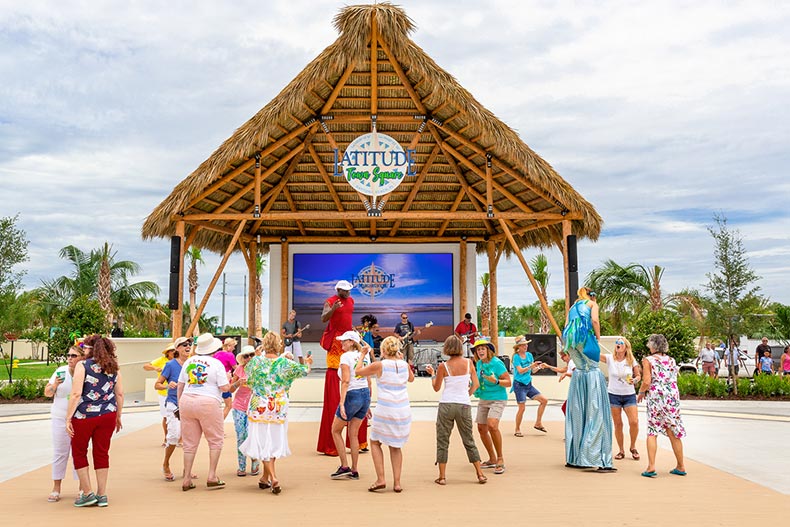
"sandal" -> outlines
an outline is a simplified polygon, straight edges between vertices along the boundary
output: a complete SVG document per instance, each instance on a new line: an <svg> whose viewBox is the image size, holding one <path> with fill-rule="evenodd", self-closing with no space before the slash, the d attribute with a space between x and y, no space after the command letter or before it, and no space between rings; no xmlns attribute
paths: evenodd
<svg viewBox="0 0 790 527"><path fill-rule="evenodd" d="M433 481L438 485L442 486L446 485L446 478L442 478L440 477Z"/></svg>
<svg viewBox="0 0 790 527"><path fill-rule="evenodd" d="M265 482L259 481L258 484L259 488L265 490L271 488L271 486L269 482Z"/></svg>
<svg viewBox="0 0 790 527"><path fill-rule="evenodd" d="M368 489L369 492L373 492L384 489L386 488L386 484L379 484L373 483L375 484L370 485Z"/></svg>
<svg viewBox="0 0 790 527"><path fill-rule="evenodd" d="M247 475L246 471L240 469L238 470L237 471L237 477L244 477Z"/></svg>
<svg viewBox="0 0 790 527"><path fill-rule="evenodd" d="M485 475L481 474L477 476L479 485L480 484L484 484L487 483L487 478Z"/></svg>
<svg viewBox="0 0 790 527"><path fill-rule="evenodd" d="M523 437L523 433L519 431L518 431L516 432L515 432L514 436L517 437Z"/></svg>
<svg viewBox="0 0 790 527"><path fill-rule="evenodd" d="M616 455L614 457L615 460L620 460L624 459L625 455L624 452L621 451ZM637 459L639 458L634 458Z"/></svg>
<svg viewBox="0 0 790 527"><path fill-rule="evenodd" d="M279 481L275 480L273 480L271 490L272 494L276 495L280 494L282 489L281 488L279 484Z"/></svg>
<svg viewBox="0 0 790 527"><path fill-rule="evenodd" d="M630 451L632 455L632 458L635 460L639 460L640 458L640 456L638 452L635 448L630 449Z"/></svg>
<svg viewBox="0 0 790 527"><path fill-rule="evenodd" d="M400 487L394 487L393 490L396 493L400 493L404 490Z"/></svg>
<svg viewBox="0 0 790 527"><path fill-rule="evenodd" d="M496 463L492 462L484 462L480 465L482 469L485 469L496 468Z"/></svg>
<svg viewBox="0 0 790 527"><path fill-rule="evenodd" d="M54 503L59 501L60 499L60 493L55 491L54 491L49 494L49 495L47 499L48 502Z"/></svg>
<svg viewBox="0 0 790 527"><path fill-rule="evenodd" d="M256 461L253 461L251 467L250 475L255 476L259 475L260 473L260 462Z"/></svg>
<svg viewBox="0 0 790 527"><path fill-rule="evenodd" d="M501 475L499 474L504 474L506 470L504 464L498 464L495 469L494 472L494 474Z"/></svg>
<svg viewBox="0 0 790 527"><path fill-rule="evenodd" d="M541 425L542 426L534 426L533 428L537 430L542 432L547 433L547 429Z"/></svg>
<svg viewBox="0 0 790 527"><path fill-rule="evenodd" d="M183 486L182 484L182 491L184 491L185 492L196 488L196 486L194 483L190 482L188 486Z"/></svg>
<svg viewBox="0 0 790 527"><path fill-rule="evenodd" d="M169 482L175 481L175 475L171 472L164 472L164 479Z"/></svg>
<svg viewBox="0 0 790 527"><path fill-rule="evenodd" d="M220 479L216 480L218 481L207 481L206 484L207 488L212 489L219 489L223 488L226 484L225 482Z"/></svg>

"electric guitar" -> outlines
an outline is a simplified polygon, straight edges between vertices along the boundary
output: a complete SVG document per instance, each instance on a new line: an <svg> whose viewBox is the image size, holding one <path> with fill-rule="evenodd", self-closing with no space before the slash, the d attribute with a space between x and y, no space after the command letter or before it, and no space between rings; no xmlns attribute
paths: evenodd
<svg viewBox="0 0 790 527"><path fill-rule="evenodd" d="M433 321L429 321L429 322L425 324L424 328L416 328L413 332L411 331L407 332L402 338L401 343L401 350L405 349L409 344L413 343L413 336L417 336L421 333L422 329L427 329L434 325Z"/></svg>
<svg viewBox="0 0 790 527"><path fill-rule="evenodd" d="M293 337L296 337L301 338L302 334L302 332L310 328L310 324L307 324L303 327L299 328L296 332L297 333L292 334L291 337L285 336L284 341L285 346L290 346L293 342Z"/></svg>

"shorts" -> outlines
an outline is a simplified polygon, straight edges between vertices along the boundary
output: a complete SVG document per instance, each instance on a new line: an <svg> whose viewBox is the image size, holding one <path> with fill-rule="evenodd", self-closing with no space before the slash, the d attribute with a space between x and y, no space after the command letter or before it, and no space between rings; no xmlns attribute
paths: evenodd
<svg viewBox="0 0 790 527"><path fill-rule="evenodd" d="M340 406L336 411L335 415L340 419L348 422L355 418L360 420L364 419L370 406L371 398L370 391L367 387L363 389L349 390L346 394L344 407L347 419L342 419L340 412Z"/></svg>
<svg viewBox="0 0 790 527"><path fill-rule="evenodd" d="M168 417L167 416L166 403L167 395L162 395L157 392L157 396L158 400L160 415L164 418Z"/></svg>
<svg viewBox="0 0 790 527"><path fill-rule="evenodd" d="M232 392L228 391L229 392L222 392L221 397L222 395L222 399L229 399L233 397L233 396Z"/></svg>
<svg viewBox="0 0 790 527"><path fill-rule="evenodd" d="M500 420L503 414L507 401L505 400L479 400L478 405L476 419L477 424L487 424L487 419L495 419Z"/></svg>
<svg viewBox="0 0 790 527"><path fill-rule="evenodd" d="M715 375L717 373L717 369L715 364L716 363L712 361L710 362L703 362L702 365L702 369L703 373L711 375Z"/></svg>
<svg viewBox="0 0 790 527"><path fill-rule="evenodd" d="M517 403L524 403L527 397L528 398L532 399L541 393L535 388L531 382L529 384L525 384L519 381L514 381L513 386L513 390L515 394Z"/></svg>
<svg viewBox="0 0 790 527"><path fill-rule="evenodd" d="M292 353L293 357L299 358L303 357L302 349L300 341L293 341L290 345L286 346L284 351L288 353Z"/></svg>
<svg viewBox="0 0 790 527"><path fill-rule="evenodd" d="M637 405L636 394L623 395L617 394L608 393L609 401L611 407L624 408Z"/></svg>

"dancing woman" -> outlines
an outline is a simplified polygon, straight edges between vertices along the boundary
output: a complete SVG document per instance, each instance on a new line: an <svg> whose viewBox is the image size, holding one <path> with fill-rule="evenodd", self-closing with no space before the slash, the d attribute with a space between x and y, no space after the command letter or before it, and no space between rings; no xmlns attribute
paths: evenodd
<svg viewBox="0 0 790 527"><path fill-rule="evenodd" d="M450 358L435 371L430 364L425 368L432 377L432 388L437 392L444 388L439 401L436 424L436 434L437 448L436 461L440 475L434 482L439 485L446 486L446 469L448 457L449 438L454 426L458 428L469 462L473 464L479 484L484 484L488 481L481 468L480 456L473 437L470 396L479 388L479 382L472 359L464 358L464 344L460 337L453 335L445 340L442 353Z"/></svg>
<svg viewBox="0 0 790 527"><path fill-rule="evenodd" d="M484 339L479 339L474 344L473 351L476 362L476 368L479 386L475 393L479 400L476 419L478 431L489 456L489 460L481 464L482 468L494 468L494 474L504 474L505 468L503 453L502 435L498 427L508 400L507 388L511 386L511 378L503 362L495 356L496 352L494 345Z"/></svg>
<svg viewBox="0 0 790 527"><path fill-rule="evenodd" d="M597 467L599 472L614 472L612 457L612 426L611 413L605 378L598 365L600 358L600 348L598 343L600 336L599 309L594 292L583 286L578 291L578 299L570 309L563 333L564 348L569 354L575 365L575 370L569 387L565 428L566 466L572 468L590 468Z"/></svg>
<svg viewBox="0 0 790 527"><path fill-rule="evenodd" d="M625 458L623 424L622 413L625 413L629 424L630 446L630 452L634 460L640 460L640 455L636 448L636 441L639 429L635 386L641 378L639 365L633 355L630 342L625 338L618 338L615 342L614 354L601 354L601 361L608 364L608 394L614 426L614 433L619 450L614 459L619 460Z"/></svg>

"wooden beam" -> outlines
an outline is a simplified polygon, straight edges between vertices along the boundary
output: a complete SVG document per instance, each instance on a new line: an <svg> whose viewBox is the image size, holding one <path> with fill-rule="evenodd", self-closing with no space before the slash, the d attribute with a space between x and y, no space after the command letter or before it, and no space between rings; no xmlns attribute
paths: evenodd
<svg viewBox="0 0 790 527"><path fill-rule="evenodd" d="M511 231L514 236L520 235L530 231L558 224L564 220L552 218L541 221L538 221L534 223ZM506 234L502 233L492 237L492 239L501 240L506 238ZM563 218L572 219L578 219L575 214L572 213L567 215Z"/></svg>
<svg viewBox="0 0 790 527"><path fill-rule="evenodd" d="M431 243L441 243L445 240L448 244L457 242L457 237L443 239L437 239L435 235L426 236L398 236L394 237L384 236L379 236L376 243L408 244ZM340 239L344 243L351 243L355 244L360 243L370 244L369 236L366 234L352 237L323 235L307 236L295 238L299 244L314 243L337 243ZM275 236L267 235L261 235L261 243L270 244L277 244L281 242L281 234ZM481 243L485 241L485 236L467 236L467 242L472 243ZM295 232L293 236L298 236Z"/></svg>
<svg viewBox="0 0 790 527"><path fill-rule="evenodd" d="M249 268L250 262L250 255L248 252L248 247L241 238L238 241L238 245L241 253L244 258L246 264ZM250 242L253 243L255 242Z"/></svg>
<svg viewBox="0 0 790 527"><path fill-rule="evenodd" d="M281 325L287 320L289 296L288 293L289 271L289 265L290 261L289 256L289 243L286 241L281 244L281 262L280 269L281 283L280 306L280 318L279 325Z"/></svg>
<svg viewBox="0 0 790 527"><path fill-rule="evenodd" d="M195 225L190 230L190 232L186 239L183 246L184 252L188 251L194 242L197 235L201 230L201 226Z"/></svg>
<svg viewBox="0 0 790 527"><path fill-rule="evenodd" d="M376 10L371 10L371 35L370 48L371 52L370 59L370 84L371 96L370 100L371 106L371 115L377 115L378 89L378 80L377 76L378 70L378 55L377 44L378 36Z"/></svg>
<svg viewBox="0 0 790 527"><path fill-rule="evenodd" d="M231 235L235 234L235 230L227 227L216 225L208 221L194 221L185 219L184 221L189 224L194 226L213 231ZM247 241L251 241L255 237L244 233L241 237Z"/></svg>
<svg viewBox="0 0 790 527"><path fill-rule="evenodd" d="M178 308L171 311L171 334L174 339L182 335L183 306L184 260L185 248L183 242L181 245L179 259L179 278L177 300ZM177 221L175 228L175 235L184 239L185 225L185 221Z"/></svg>
<svg viewBox="0 0 790 527"><path fill-rule="evenodd" d="M332 107L340 92L353 72L355 65L351 63L347 65L347 66L321 110L321 115L326 115Z"/></svg>
<svg viewBox="0 0 790 527"><path fill-rule="evenodd" d="M255 159L255 168L254 191L254 206L260 211L261 199L261 181L262 177L261 170L261 156L256 154Z"/></svg>
<svg viewBox="0 0 790 527"><path fill-rule="evenodd" d="M540 289L528 264L509 228L504 220L499 220L501 228L505 234L510 245L520 262L529 280L545 314L548 318L559 339L561 339L562 334L551 312L546 300L541 293Z"/></svg>
<svg viewBox="0 0 790 527"><path fill-rule="evenodd" d="M389 59L393 69L398 77L417 108L421 113L425 114L427 111L425 106L398 62L390 50L387 44L384 40L381 40L380 45Z"/></svg>
<svg viewBox="0 0 790 527"><path fill-rule="evenodd" d="M459 245L460 254L459 257L459 302L460 312L458 315L457 320L461 320L466 312L468 312L467 287L467 241L462 240Z"/></svg>
<svg viewBox="0 0 790 527"><path fill-rule="evenodd" d="M233 251L235 246L241 235L246 224L246 220L242 220L239 224L230 243L229 244L215 274L206 291L197 310L194 318L190 321L190 325L186 333L188 335L192 335L200 317L202 314L213 290L228 260L230 255Z"/></svg>
<svg viewBox="0 0 790 527"><path fill-rule="evenodd" d="M458 193L451 207L450 212L452 213L456 212L465 194L461 189ZM444 233L450 222L450 219L446 219L441 226L438 231L437 236L441 237Z"/></svg>
<svg viewBox="0 0 790 527"><path fill-rule="evenodd" d="M436 143L428 159L419 174L405 202L401 208L401 212L405 212L409 210L413 202L420 187L432 165L441 150L440 146ZM390 230L389 235L394 236L399 228L401 221L398 219Z"/></svg>
<svg viewBox="0 0 790 527"><path fill-rule="evenodd" d="M490 156L486 156L487 161L486 166L485 175L486 197L486 206L489 211L493 211L493 190L492 188L493 184L493 180L491 167Z"/></svg>
<svg viewBox="0 0 790 527"><path fill-rule="evenodd" d="M498 264L503 253L504 253L504 249L506 244L506 240L502 241L504 242L498 243L497 242L496 246L495 266L498 266Z"/></svg>
<svg viewBox="0 0 790 527"><path fill-rule="evenodd" d="M248 267L249 286L248 287L248 319L247 323L248 329L248 336L253 336L257 335L256 318L256 302L257 282L258 278L257 273L257 260L258 250L257 243L254 241L249 244L249 249L250 257L247 261Z"/></svg>
<svg viewBox="0 0 790 527"><path fill-rule="evenodd" d="M331 196L334 202L338 212L342 213L346 212L342 203L339 197L331 179L312 144L308 145L308 150L314 161L325 184L327 189ZM344 223L346 228L352 236L356 235L355 229L349 220L345 218Z"/></svg>
<svg viewBox="0 0 790 527"><path fill-rule="evenodd" d="M304 210L296 212L286 211L270 211L261 214L261 218L254 218L251 212L223 213L219 214L207 213L184 215L182 219L191 223L198 221L237 221L241 220L284 221L318 221L345 220L366 221L370 219L365 210L353 211L335 211ZM479 210L475 212L465 211L451 213L447 211L391 211L385 212L380 221L393 220L427 220L442 221L446 219L464 220L469 221L490 219L485 211ZM494 219L521 220L551 220L555 222L562 221L563 216L557 213L508 211L500 212L494 209Z"/></svg>
<svg viewBox="0 0 790 527"><path fill-rule="evenodd" d="M491 341L498 349L498 317L497 272L497 263L495 253L495 243L490 239L486 244L486 248L488 259L490 284L489 288L490 320L489 324Z"/></svg>
<svg viewBox="0 0 790 527"><path fill-rule="evenodd" d="M290 192L287 187L283 188L283 193L289 205L289 207L292 212L298 212L296 206L295 202ZM296 223L300 231L301 235L306 235L306 231L304 227L304 223L300 220L297 220Z"/></svg>

